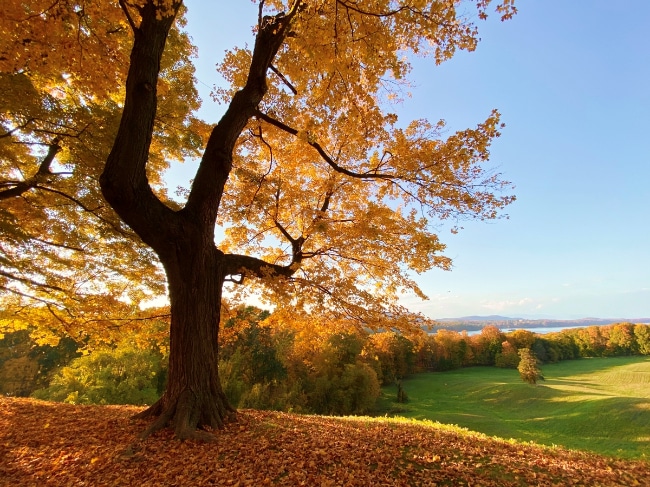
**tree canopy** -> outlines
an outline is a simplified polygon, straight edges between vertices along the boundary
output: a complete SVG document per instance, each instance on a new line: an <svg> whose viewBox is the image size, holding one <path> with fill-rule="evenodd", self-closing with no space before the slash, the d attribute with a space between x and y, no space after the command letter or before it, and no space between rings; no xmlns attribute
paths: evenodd
<svg viewBox="0 0 650 487"><path fill-rule="evenodd" d="M230 86L215 92L226 108L223 117L209 129L191 115L198 105L181 0L151 0L24 2L3 2L0 49L0 74L11 96L2 112L2 199L9 243L2 248L4 289L21 305L27 300L65 326L100 333L88 320L71 320L79 303L87 300L128 313L161 286L159 261L165 271L171 307L169 384L160 401L144 414L158 418L146 434L173 422L178 437L194 437L195 426L218 428L232 411L222 391L217 369L219 325L224 282L234 283L238 300L253 292L276 307L276 319L318 316L371 328L414 328L427 321L399 305L399 297L406 291L424 297L411 273L452 266L435 228L441 220L496 219L513 199L508 184L488 163L490 146L503 126L495 109L473 128L447 134L443 120L401 122L394 106L408 84L411 56L427 56L439 63L451 58L457 49L474 50L479 39L473 17L485 18L492 0L321 0L259 0L254 45L229 50L218 68ZM183 203L168 199L161 174L169 161L199 154L201 162ZM495 8L504 20L516 13L512 0L501 0ZM215 226L225 228L226 239L215 244ZM34 249L28 263L19 261L25 248ZM36 222L39 226L31 233L23 222ZM99 188L110 207L101 202Z"/></svg>
<svg viewBox="0 0 650 487"><path fill-rule="evenodd" d="M491 220L514 198L497 194L509 185L486 167L490 145L502 127L496 110L474 128L446 136L444 120L400 122L394 103L409 86L410 55L431 56L439 63L451 57L457 49L475 49L477 30L458 14L454 2L332 2L315 4L295 2L292 9L279 2L261 2L258 30L288 23L288 33L270 65L265 94L253 110L234 150L232 169L217 219L228 231L222 250L254 255L271 264L300 269L289 280L301 292L285 295L284 289L266 285L264 291L249 285L243 289L274 293L268 300L276 304L287 297L291 308L321 306L342 316L362 317L366 325L409 314L395 305L397 296L405 291L423 295L408 269L419 273L437 267L450 270L451 260L442 254L445 246L435 231L439 220L470 217ZM245 68L259 69L252 49L238 48L228 52L219 69L231 88L217 91L222 103L227 103L251 81ZM479 2L482 13L489 2ZM242 277L254 274L243 268Z"/></svg>
<svg viewBox="0 0 650 487"><path fill-rule="evenodd" d="M116 3L93 1L89 2L5 1L0 8L0 287L3 293L2 325L17 327L40 323L44 338L66 333L76 337L89 336L108 338L107 319L115 318L124 323L143 316L137 304L151 296L164 293L164 277L154 253L124 224L102 198L98 180L111 147L119 121L132 38L129 24ZM190 59L194 52L186 33L174 28L170 34L159 83L160 105L155 124L156 142L150 151L148 178L162 199L167 200L163 172L171 160L197 155L205 128L191 113L199 106Z"/></svg>

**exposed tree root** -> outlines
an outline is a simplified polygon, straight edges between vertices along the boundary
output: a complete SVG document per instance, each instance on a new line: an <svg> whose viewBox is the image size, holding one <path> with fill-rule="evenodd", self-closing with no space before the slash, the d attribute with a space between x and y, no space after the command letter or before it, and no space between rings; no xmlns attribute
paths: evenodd
<svg viewBox="0 0 650 487"><path fill-rule="evenodd" d="M155 404L133 417L137 419L155 419L139 437L144 439L152 434L168 426L172 426L176 438L180 440L195 440L207 442L216 441L216 437L211 431L222 429L226 423L236 420L236 411L228 402L221 390L213 397L208 398L197 394L189 390L185 390L174 398L170 399L166 392Z"/></svg>

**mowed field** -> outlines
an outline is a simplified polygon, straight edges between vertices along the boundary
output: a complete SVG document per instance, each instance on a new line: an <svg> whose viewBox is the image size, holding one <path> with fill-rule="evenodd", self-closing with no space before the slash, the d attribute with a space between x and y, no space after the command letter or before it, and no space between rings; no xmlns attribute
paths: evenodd
<svg viewBox="0 0 650 487"><path fill-rule="evenodd" d="M397 390L395 385L384 388L379 404L379 413L417 419L426 419L457 425L492 436L589 451L622 458L650 459L650 357L618 357L614 358L587 358L543 366L542 371L546 380L535 386L523 383L516 370L491 367L475 367L453 371L416 374L402 383L409 400L406 404L395 403Z"/></svg>

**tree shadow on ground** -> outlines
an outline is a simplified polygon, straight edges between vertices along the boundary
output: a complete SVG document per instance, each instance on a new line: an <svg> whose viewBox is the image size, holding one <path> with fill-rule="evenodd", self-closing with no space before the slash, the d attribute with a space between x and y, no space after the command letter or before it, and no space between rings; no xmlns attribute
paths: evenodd
<svg viewBox="0 0 650 487"><path fill-rule="evenodd" d="M404 388L408 391L410 400L406 405L392 404L402 409L398 412L384 409L383 413L420 419L428 419L457 425L489 435L525 441L532 441L549 446L558 445L573 449L585 450L625 458L650 458L650 397L632 392L625 396L616 394L586 375L614 369L630 364L632 360L602 359L588 363L590 370L580 370L586 363L577 368L558 368L557 378L551 366L546 380L535 386L522 383L516 372L489 368L439 373L422 374L404 382ZM383 407L392 403L384 397Z"/></svg>

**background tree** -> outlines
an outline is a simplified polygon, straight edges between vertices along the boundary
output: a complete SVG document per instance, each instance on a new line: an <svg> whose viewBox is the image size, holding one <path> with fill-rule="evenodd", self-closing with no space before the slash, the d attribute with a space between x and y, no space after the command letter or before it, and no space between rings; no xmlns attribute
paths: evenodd
<svg viewBox="0 0 650 487"><path fill-rule="evenodd" d="M405 86L410 65L404 54L430 55L439 63L451 57L456 49L475 49L477 29L455 9L461 3L415 0L409 2L328 0L316 5L301 0L260 2L254 47L229 51L220 69L232 87L218 93L229 108L210 132L197 173L184 205L169 200L160 176L168 161L193 155L202 143L202 126L190 114L197 105L187 36L173 25L183 22L181 0L66 1L60 2L6 0L0 8L0 131L0 224L2 231L0 282L5 295L3 323L34 320L62 331L104 337L116 322L102 310L118 313L130 323L140 319L139 302L161 291L159 259L166 273L171 310L169 381L164 395L146 414L158 416L148 433L172 422L179 438L198 436L196 426L219 427L232 410L222 392L217 369L221 295L224 282L248 283L247 289L282 307L328 313L334 320L346 316L361 326L402 328L421 323L396 303L401 292L422 293L406 269L421 272L434 267L451 267L431 223L447 218L494 219L513 197L497 195L507 184L485 166L491 141L500 134L499 113L493 112L478 127L443 136L444 122L415 121L405 125L383 107ZM229 227L228 239L215 247L214 230L216 224ZM512 0L504 0L498 9L505 18L513 14ZM122 221L99 199L98 180L103 194ZM482 18L490 0L475 0ZM20 317L24 309L35 317Z"/></svg>
<svg viewBox="0 0 650 487"><path fill-rule="evenodd" d="M0 394L15 396L27 396L37 389L47 386L56 368L65 365L78 356L79 344L68 337L61 338L56 345L44 344L38 345L31 334L39 336L37 332L32 332L27 328L0 335Z"/></svg>
<svg viewBox="0 0 650 487"><path fill-rule="evenodd" d="M507 340L502 343L502 348L501 352L497 353L495 357L495 366L503 368L517 368L520 360L519 356L518 351L515 347L510 341Z"/></svg>
<svg viewBox="0 0 650 487"><path fill-rule="evenodd" d="M650 325L640 324L636 324L634 327L634 334L638 349L640 354L646 355L650 355Z"/></svg>
<svg viewBox="0 0 650 487"><path fill-rule="evenodd" d="M634 330L635 325L631 323L617 323L607 327L609 332L607 342L607 347L606 354L618 356L627 355L633 355L638 353L638 344L635 338Z"/></svg>
<svg viewBox="0 0 650 487"><path fill-rule="evenodd" d="M392 332L382 332L373 334L368 337L368 346L365 352L370 355L378 358L380 365L380 374L383 385L391 384L397 380L402 379L413 373L414 369L415 356L413 343L407 338L400 333Z"/></svg>
<svg viewBox="0 0 650 487"><path fill-rule="evenodd" d="M436 345L435 353L438 370L446 370L463 366L475 363L472 348L469 346L470 338L466 333L459 333L454 331L439 329L433 337L433 340Z"/></svg>
<svg viewBox="0 0 650 487"><path fill-rule="evenodd" d="M494 365L497 356L502 350L502 344L505 340L505 336L495 325L488 325L483 328L479 334L470 337L470 345L472 349L474 363L478 365Z"/></svg>
<svg viewBox="0 0 650 487"><path fill-rule="evenodd" d="M523 381L532 384L536 384L538 380L544 379L538 365L538 360L535 354L528 348L519 349L519 354L520 360L517 368Z"/></svg>

